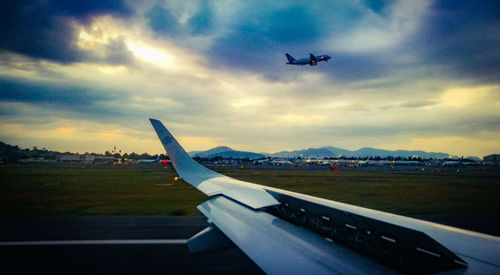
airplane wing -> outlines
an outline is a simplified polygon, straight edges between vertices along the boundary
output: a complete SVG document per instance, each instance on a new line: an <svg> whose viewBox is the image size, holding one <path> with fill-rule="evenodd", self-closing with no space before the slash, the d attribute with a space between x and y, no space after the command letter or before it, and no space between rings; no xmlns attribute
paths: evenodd
<svg viewBox="0 0 500 275"><path fill-rule="evenodd" d="M188 242L188 247L192 252L207 251L236 245L265 272L269 274L355 274L428 273L446 272L448 274L500 274L500 238L483 234L369 209L233 179L208 169L191 159L175 139L159 120L150 120L176 171L182 179L211 197L197 208L207 217L210 223L209 227L191 238Z"/></svg>

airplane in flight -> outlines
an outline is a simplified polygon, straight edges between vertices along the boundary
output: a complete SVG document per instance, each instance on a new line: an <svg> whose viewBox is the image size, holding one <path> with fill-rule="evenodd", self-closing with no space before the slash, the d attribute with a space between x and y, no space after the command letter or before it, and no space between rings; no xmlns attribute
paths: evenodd
<svg viewBox="0 0 500 275"><path fill-rule="evenodd" d="M297 60L290 55L290 54L287 53L285 54L288 60L288 65L302 65L300 66L307 65L314 66L318 64L318 62L323 61L328 62L328 60L332 58L331 57L327 55L323 55L315 56L311 53L309 58L304 58Z"/></svg>
<svg viewBox="0 0 500 275"><path fill-rule="evenodd" d="M213 171L199 164L190 157L160 121L149 119L167 153L179 177L211 198L198 206L199 211L208 218L209 226L188 240L187 244L190 252L205 252L237 246L267 274L391 274L400 273L425 274L443 272L447 274L500 274L500 238L493 236L397 215L238 180Z"/></svg>

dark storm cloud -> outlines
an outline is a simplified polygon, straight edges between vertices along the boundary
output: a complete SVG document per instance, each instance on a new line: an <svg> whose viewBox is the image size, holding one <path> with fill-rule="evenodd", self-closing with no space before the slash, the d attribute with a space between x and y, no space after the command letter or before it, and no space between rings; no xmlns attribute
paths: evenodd
<svg viewBox="0 0 500 275"><path fill-rule="evenodd" d="M498 82L500 73L500 36L498 31L500 27L500 2L483 0L478 1L454 0L438 1L432 6L433 12L429 17L426 26L416 42L421 46L415 48L422 53L426 62L447 66L451 74L457 74L461 77L470 76L480 81Z"/></svg>
<svg viewBox="0 0 500 275"><path fill-rule="evenodd" d="M39 1L21 0L19 1L1 1L0 6L0 50L18 53L32 57L46 59L64 63L81 61L86 58L86 54L75 47L74 43L78 35L69 20L75 20L83 25L88 24L93 15L110 14L116 16L127 16L132 13L123 2L114 0L94 1L61 0L45 1Z"/></svg>
<svg viewBox="0 0 500 275"><path fill-rule="evenodd" d="M55 109L68 109L77 112L88 112L93 106L105 101L115 100L118 96L98 90L94 88L75 86L64 84L59 84L32 82L8 78L0 78L0 101L5 102L14 102L27 103L37 105L50 105Z"/></svg>

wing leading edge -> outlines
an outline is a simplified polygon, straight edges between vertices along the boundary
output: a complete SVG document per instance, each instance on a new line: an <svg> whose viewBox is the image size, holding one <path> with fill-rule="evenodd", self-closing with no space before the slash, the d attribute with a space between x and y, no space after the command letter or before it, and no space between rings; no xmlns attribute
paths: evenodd
<svg viewBox="0 0 500 275"><path fill-rule="evenodd" d="M205 168L190 158L184 150L159 120L150 120L174 167L181 178L213 198L197 207L212 222L209 228L193 237L190 241L197 251L207 250L211 247L223 247L228 242L232 242L242 249L255 263L267 273L274 274L286 272L296 274L314 271L315 274L334 273L387 273L395 270L410 273L433 273L443 271L460 274L500 273L500 238L400 216L260 185L234 179ZM213 240L222 240L226 238L219 246ZM277 259L275 255L283 255L281 259Z"/></svg>

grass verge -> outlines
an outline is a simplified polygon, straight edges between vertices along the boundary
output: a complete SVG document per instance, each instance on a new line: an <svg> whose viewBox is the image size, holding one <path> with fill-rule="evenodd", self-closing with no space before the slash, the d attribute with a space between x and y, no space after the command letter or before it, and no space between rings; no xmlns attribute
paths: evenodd
<svg viewBox="0 0 500 275"><path fill-rule="evenodd" d="M172 168L132 166L19 165L0 165L0 216L45 215L197 215L196 206L208 198L185 182L172 180L177 175ZM338 172L323 170L310 171L306 170L248 169L226 168L218 171L239 179L338 201L398 214L491 214L500 212L500 183L498 174L433 174L366 172L358 170L342 170Z"/></svg>

